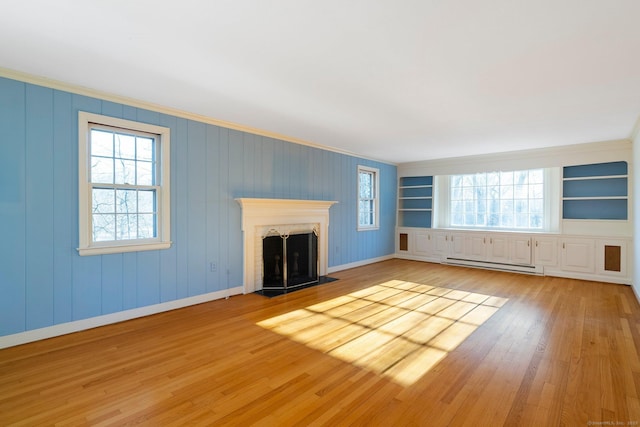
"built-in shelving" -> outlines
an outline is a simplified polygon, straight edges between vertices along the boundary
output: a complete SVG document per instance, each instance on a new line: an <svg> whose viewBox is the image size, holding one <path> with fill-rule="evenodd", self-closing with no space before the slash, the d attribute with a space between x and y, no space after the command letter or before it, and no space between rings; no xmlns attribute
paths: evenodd
<svg viewBox="0 0 640 427"><path fill-rule="evenodd" d="M433 176L416 176L414 177L401 177L399 181L398 196L398 226L403 227L417 227L430 228L432 220L433 198Z"/></svg>
<svg viewBox="0 0 640 427"><path fill-rule="evenodd" d="M612 220L628 220L628 166L626 161L613 162L563 167L563 219Z"/></svg>

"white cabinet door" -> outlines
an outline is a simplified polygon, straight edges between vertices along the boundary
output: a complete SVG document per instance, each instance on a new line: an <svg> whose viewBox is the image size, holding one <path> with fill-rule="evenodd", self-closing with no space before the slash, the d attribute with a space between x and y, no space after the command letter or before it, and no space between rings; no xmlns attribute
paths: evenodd
<svg viewBox="0 0 640 427"><path fill-rule="evenodd" d="M433 254L442 258L446 257L449 253L449 246L450 242L449 240L449 236L447 232L441 232L436 231L431 233L433 246Z"/></svg>
<svg viewBox="0 0 640 427"><path fill-rule="evenodd" d="M532 258L531 237L529 236L514 236L512 239L512 245L511 262L524 265L531 265Z"/></svg>
<svg viewBox="0 0 640 427"><path fill-rule="evenodd" d="M422 256L430 256L433 252L433 242L431 234L429 231L421 230L415 233L415 238L414 247L415 247L414 254Z"/></svg>
<svg viewBox="0 0 640 427"><path fill-rule="evenodd" d="M487 250L487 260L494 262L508 263L510 258L509 254L510 240L507 235L497 234L492 234L487 237L488 241Z"/></svg>
<svg viewBox="0 0 640 427"><path fill-rule="evenodd" d="M468 234L466 243L465 252L466 258L479 261L483 261L486 260L487 254L486 244L488 240L485 234Z"/></svg>
<svg viewBox="0 0 640 427"><path fill-rule="evenodd" d="M594 273L595 269L594 248L595 244L593 239L588 239L572 238L570 239L562 239L561 259L562 261L562 270L568 271L590 273Z"/></svg>
<svg viewBox="0 0 640 427"><path fill-rule="evenodd" d="M449 250L449 257L460 258L465 259L467 254L466 245L465 241L466 241L466 233L451 233L449 236L450 243Z"/></svg>
<svg viewBox="0 0 640 427"><path fill-rule="evenodd" d="M556 266L558 263L558 241L556 237L536 236L534 239L534 262L536 265L551 266Z"/></svg>

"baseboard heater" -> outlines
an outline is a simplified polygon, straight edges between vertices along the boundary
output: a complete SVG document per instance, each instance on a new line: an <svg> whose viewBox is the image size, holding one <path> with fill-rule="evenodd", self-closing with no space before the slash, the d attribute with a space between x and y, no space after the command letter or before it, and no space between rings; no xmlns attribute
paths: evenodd
<svg viewBox="0 0 640 427"><path fill-rule="evenodd" d="M505 263L495 262L481 261L466 259L448 257L444 259L443 264L462 266L480 268L495 270L542 275L543 273L542 267L533 265Z"/></svg>

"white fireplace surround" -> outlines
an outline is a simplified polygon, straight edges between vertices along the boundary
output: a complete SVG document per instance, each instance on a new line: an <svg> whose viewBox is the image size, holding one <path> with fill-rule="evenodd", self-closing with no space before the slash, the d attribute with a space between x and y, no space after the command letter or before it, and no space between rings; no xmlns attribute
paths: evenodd
<svg viewBox="0 0 640 427"><path fill-rule="evenodd" d="M261 270L262 260L262 237L270 230L274 230L282 234L287 234L292 231L298 231L316 229L318 233L318 275L323 276L327 275L328 265L328 243L329 209L336 201L248 198L239 198L235 200L242 206L243 253L243 285L245 294L253 292L262 288Z"/></svg>

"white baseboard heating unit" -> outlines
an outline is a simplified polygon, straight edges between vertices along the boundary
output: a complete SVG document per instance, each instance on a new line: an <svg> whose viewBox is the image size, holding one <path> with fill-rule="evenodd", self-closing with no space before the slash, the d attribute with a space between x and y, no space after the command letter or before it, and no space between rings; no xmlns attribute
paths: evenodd
<svg viewBox="0 0 640 427"><path fill-rule="evenodd" d="M542 275L544 269L540 266L525 264L519 264L507 263L484 261L480 261L460 258L446 257L442 264L480 268L487 269L531 274Z"/></svg>

